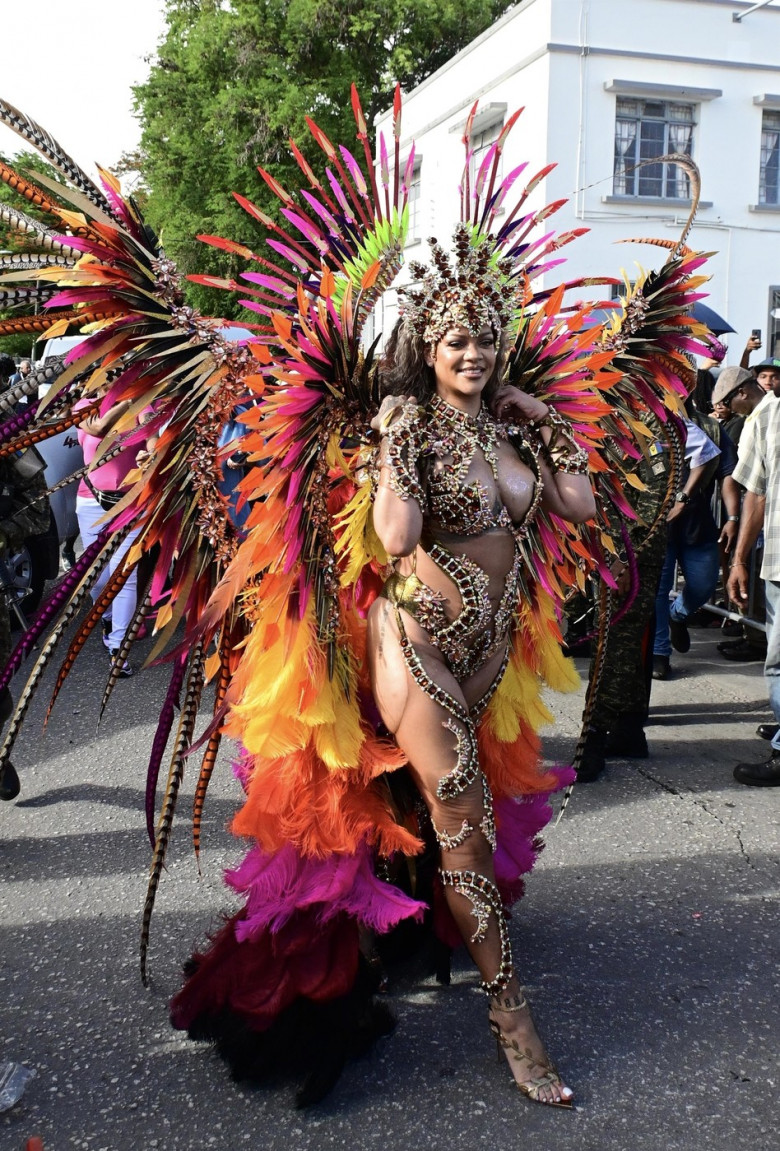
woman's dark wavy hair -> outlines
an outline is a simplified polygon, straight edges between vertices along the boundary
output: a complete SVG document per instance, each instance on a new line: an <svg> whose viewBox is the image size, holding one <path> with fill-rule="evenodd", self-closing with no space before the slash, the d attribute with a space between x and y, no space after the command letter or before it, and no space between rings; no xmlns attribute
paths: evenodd
<svg viewBox="0 0 780 1151"><path fill-rule="evenodd" d="M435 393L435 370L425 360L426 344L422 337L401 317L396 323L388 340L380 367L380 395L411 395L423 404ZM497 354L495 368L483 391L483 400L488 407L501 384L506 364L509 341L507 332L502 332L497 341Z"/></svg>

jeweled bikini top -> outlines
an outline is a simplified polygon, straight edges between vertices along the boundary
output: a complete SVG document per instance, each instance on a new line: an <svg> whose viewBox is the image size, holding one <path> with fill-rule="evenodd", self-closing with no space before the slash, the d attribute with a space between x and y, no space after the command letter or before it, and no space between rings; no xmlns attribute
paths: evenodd
<svg viewBox="0 0 780 1151"><path fill-rule="evenodd" d="M511 517L498 496L492 497L485 485L478 479L466 484L466 477L476 450L481 450L494 478L498 482L497 444L508 439L506 429L483 406L474 418L435 395L427 403L428 422L426 432L428 451L439 459L448 458L448 465L430 471L427 487L427 509L430 521L433 525L462 536L473 536L501 528L513 529Z"/></svg>

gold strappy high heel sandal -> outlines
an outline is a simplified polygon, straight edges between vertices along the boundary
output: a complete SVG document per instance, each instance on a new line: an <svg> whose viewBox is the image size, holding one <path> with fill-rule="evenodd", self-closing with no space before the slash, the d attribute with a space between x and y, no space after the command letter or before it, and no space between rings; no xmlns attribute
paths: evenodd
<svg viewBox="0 0 780 1151"><path fill-rule="evenodd" d="M546 1088L558 1085L561 1093L571 1090L564 1087L557 1068L545 1058L534 1056L528 1048L522 1050L516 1041L505 1036L495 1019L489 1019L490 1029L496 1040L498 1061L502 1060L502 1051L511 1052L509 1059L523 1064L528 1068L533 1066L545 1068L544 1075L524 1081L514 1081L517 1087L528 1099L546 1106L573 1109L573 1092L569 1098L550 1100L540 1097L540 1092ZM528 1005L525 997L521 994L510 999L500 1000L496 1006L497 1010L510 1012L526 1009Z"/></svg>

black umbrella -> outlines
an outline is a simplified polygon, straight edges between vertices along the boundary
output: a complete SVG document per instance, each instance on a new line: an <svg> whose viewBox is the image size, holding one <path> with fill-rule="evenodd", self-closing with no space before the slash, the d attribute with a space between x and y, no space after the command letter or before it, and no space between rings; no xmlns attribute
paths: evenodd
<svg viewBox="0 0 780 1151"><path fill-rule="evenodd" d="M732 326L715 311L698 300L693 306L691 310L691 314L696 320L705 324L713 334L718 335L735 332Z"/></svg>
<svg viewBox="0 0 780 1151"><path fill-rule="evenodd" d="M713 334L718 335L736 332L723 317L698 300L691 308L691 315L698 321L705 324ZM609 309L604 308L593 309L586 321L586 327L606 322L610 315ZM616 298L614 302L614 310L619 313L622 309L623 301Z"/></svg>

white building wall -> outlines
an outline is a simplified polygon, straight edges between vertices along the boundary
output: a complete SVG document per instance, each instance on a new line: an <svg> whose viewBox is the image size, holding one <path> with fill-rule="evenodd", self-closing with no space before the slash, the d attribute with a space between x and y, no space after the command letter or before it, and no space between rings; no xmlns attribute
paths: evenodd
<svg viewBox="0 0 780 1151"><path fill-rule="evenodd" d="M628 236L675 238L688 212L683 205L661 201L641 202L612 196L616 93L605 88L617 81L723 93L700 101L695 94L678 98L697 105L693 154L702 172L702 203L690 242L696 247L717 252L710 265L709 303L738 330L731 338L730 361L736 362L751 328L760 326L767 337L770 286L780 287L780 209L757 211L762 107L754 100L773 93L780 108L780 3L775 2L734 24L731 13L745 11L752 5L736 0L524 0L412 93L405 94L403 130L405 155L414 135L421 155L422 235L448 239L458 215L457 187L464 160L459 130L475 99L483 106L507 104L507 116L520 105L526 109L508 139L503 173L527 158L527 176L552 160L559 164L528 202L533 207L566 196L569 202L551 221L558 232L585 225L591 233L566 248L567 264L552 274L556 280L600 273L617 276L624 266L633 277L635 260L646 267L662 263L664 252L647 246L615 244ZM419 243L409 249L409 257L427 259L427 246ZM377 123L389 136L387 116Z"/></svg>

